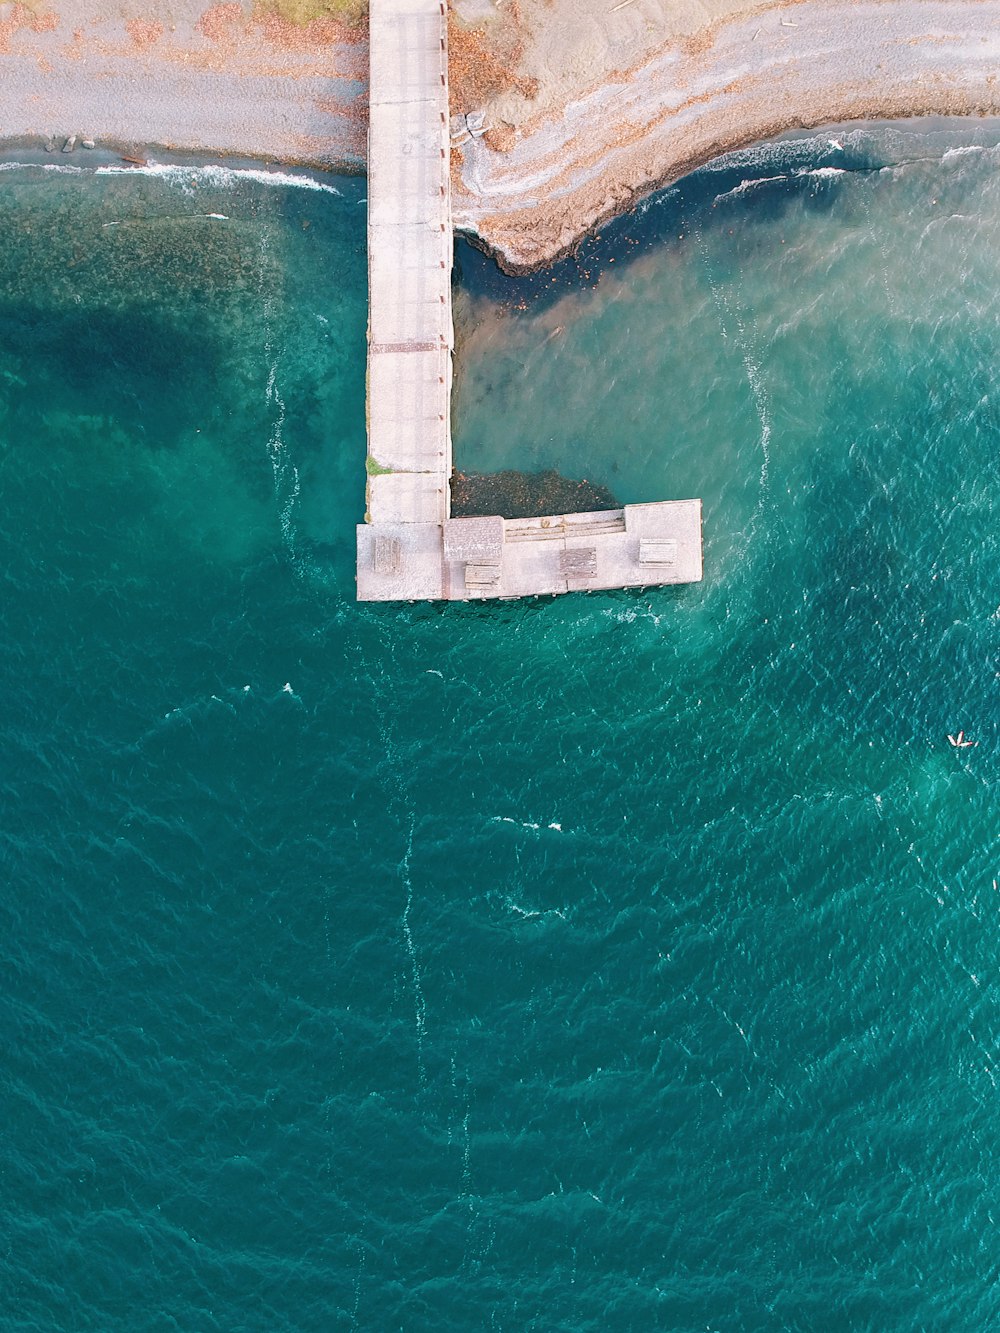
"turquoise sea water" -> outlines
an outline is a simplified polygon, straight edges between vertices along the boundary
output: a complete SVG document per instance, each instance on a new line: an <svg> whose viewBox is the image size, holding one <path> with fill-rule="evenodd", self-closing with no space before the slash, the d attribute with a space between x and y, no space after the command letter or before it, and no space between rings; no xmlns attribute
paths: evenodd
<svg viewBox="0 0 1000 1333"><path fill-rule="evenodd" d="M997 517L1000 369L1000 129L986 122L833 131L723 159L647 203L548 274L510 282L467 246L459 249L456 461L469 469L550 467L609 486L620 501L702 495L707 577L700 587L483 606L358 607L353 600L353 525L363 511L365 279L363 181L324 181L338 193L201 168L144 176L12 167L0 174L0 757L0 1328L7 1330L986 1330L1000 1325L1000 903ZM962 728L979 745L956 751L946 737Z"/></svg>

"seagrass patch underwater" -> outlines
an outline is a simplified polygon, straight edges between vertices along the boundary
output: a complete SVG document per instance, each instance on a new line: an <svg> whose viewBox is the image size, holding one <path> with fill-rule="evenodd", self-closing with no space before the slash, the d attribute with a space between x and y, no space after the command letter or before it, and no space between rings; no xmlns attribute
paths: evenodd
<svg viewBox="0 0 1000 1333"><path fill-rule="evenodd" d="M695 587L512 604L378 607L353 602L353 525L364 511L365 182L274 180L204 166L135 176L13 165L0 176L0 552L2 1059L0 1066L0 1325L13 1330L664 1329L983 1330L997 1324L998 1039L998 443L1000 427L1000 133L988 122L835 130L723 159L652 199L549 273L513 283L460 246L455 434L459 468L559 472L628 500L703 496L706 580Z"/></svg>

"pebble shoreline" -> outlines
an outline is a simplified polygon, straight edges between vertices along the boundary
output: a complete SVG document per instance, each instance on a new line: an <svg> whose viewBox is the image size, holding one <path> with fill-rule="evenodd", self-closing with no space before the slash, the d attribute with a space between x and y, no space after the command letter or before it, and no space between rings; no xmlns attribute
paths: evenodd
<svg viewBox="0 0 1000 1333"><path fill-rule="evenodd" d="M454 225L513 274L539 270L572 250L593 228L719 154L794 129L851 121L939 115L1000 115L1000 85L997 75L1000 0L887 0L854 4L844 0L801 0L718 23L698 44L672 44L615 80L580 90L580 96L521 127L509 152L498 152L474 137L457 150L453 180ZM64 32L35 30L17 34L0 53L0 122L5 140L66 144L74 125L84 125L90 142L144 155L159 146L179 152L240 156L333 170L365 168L367 43L361 37L297 50L258 42L250 54L220 55L195 33L190 46L160 46L153 55L101 42L69 54Z"/></svg>

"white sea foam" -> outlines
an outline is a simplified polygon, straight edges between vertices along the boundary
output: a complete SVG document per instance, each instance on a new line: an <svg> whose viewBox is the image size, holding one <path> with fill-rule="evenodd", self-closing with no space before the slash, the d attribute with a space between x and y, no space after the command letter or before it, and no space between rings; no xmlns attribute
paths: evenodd
<svg viewBox="0 0 1000 1333"><path fill-rule="evenodd" d="M86 172L87 168L64 163L29 163L14 161L0 162L0 171L42 170L44 171L65 174L82 174Z"/></svg>
<svg viewBox="0 0 1000 1333"><path fill-rule="evenodd" d="M228 215L213 213L193 213L173 217L169 220L178 222L199 219L230 220ZM125 218L102 223L102 229L137 223L141 224L151 220L147 218L140 217L136 218Z"/></svg>
<svg viewBox="0 0 1000 1333"><path fill-rule="evenodd" d="M267 450L272 468L275 498L279 508L279 519L284 542L294 568L299 569L296 551L295 511L299 500L301 488L298 469L288 450L283 433L286 414L286 404L277 381L280 350L274 348L272 340L272 296L267 292L263 302L265 333L264 351L269 367L265 391L266 402L274 417L270 436L267 442ZM267 257L268 237L265 231L261 239L261 258Z"/></svg>
<svg viewBox="0 0 1000 1333"><path fill-rule="evenodd" d="M786 181L790 178L785 173L777 175L747 179L735 187L716 196L715 203L732 198L738 198L762 185Z"/></svg>
<svg viewBox="0 0 1000 1333"><path fill-rule="evenodd" d="M541 829L540 823L531 821L523 821L507 816L492 816L491 822L505 823L521 827L533 831L537 831ZM546 825L547 830L563 832L562 824L558 822L551 822Z"/></svg>
<svg viewBox="0 0 1000 1333"><path fill-rule="evenodd" d="M638 203L634 210L634 216L642 218L653 207L658 206L668 199L677 197L680 192L675 188L667 188L647 196Z"/></svg>
<svg viewBox="0 0 1000 1333"><path fill-rule="evenodd" d="M525 920L537 920L552 915L556 916L563 920L567 919L566 914L557 908L539 909L531 909L522 907L508 898L505 902L507 907L518 916Z"/></svg>
<svg viewBox="0 0 1000 1333"><path fill-rule="evenodd" d="M230 188L244 180L340 195L341 191L334 186L307 175L301 175L286 171L247 167L229 167L216 164L193 165L163 164L150 161L144 165L128 164L105 164L92 167L60 162L38 162L0 161L0 171L7 172L39 170L55 174L139 175L157 178L186 189L204 186L216 188ZM225 218L220 214L205 214L210 217Z"/></svg>
<svg viewBox="0 0 1000 1333"><path fill-rule="evenodd" d="M758 362L754 359L748 346L744 330L740 324L740 330L742 345L741 349L753 400L756 408L761 429L760 441L762 454L760 474L760 497L758 508L762 505L767 491L770 465L770 453L771 425L769 399Z"/></svg>
<svg viewBox="0 0 1000 1333"><path fill-rule="evenodd" d="M400 865L400 874L405 888L406 896L401 922L406 948L411 967L411 973L414 992L418 1071L421 1083L425 1081L423 1049L426 1032L426 1004L421 982L419 962L410 924L410 915L413 904L413 886L410 868L412 859L415 824L415 816L412 807L409 812L407 843L403 859Z"/></svg>
<svg viewBox="0 0 1000 1333"><path fill-rule="evenodd" d="M984 152L984 147L980 145L969 145L952 148L945 151L941 159L942 162L946 162L954 158Z"/></svg>
<svg viewBox="0 0 1000 1333"><path fill-rule="evenodd" d="M762 514L768 493L770 463L771 417L769 396L759 363L752 353L751 343L744 321L737 308L731 306L723 288L715 283L710 283L710 289L719 316L723 337L729 337L729 324L734 323L737 335L736 342L743 360L752 397L757 413L761 431L760 442L762 456L758 502L751 523L754 529ZM699 247L707 265L707 253L704 236L699 236Z"/></svg>
<svg viewBox="0 0 1000 1333"><path fill-rule="evenodd" d="M847 174L846 169L826 166L815 168L802 168L797 170L795 174L800 177L825 178L837 177L842 175Z"/></svg>
<svg viewBox="0 0 1000 1333"><path fill-rule="evenodd" d="M739 198L764 185L784 182L793 178L787 173L744 179L739 185L714 197L716 203L729 199ZM828 178L837 177L848 173L845 168L825 166L816 168L802 167L795 170L794 177Z"/></svg>
<svg viewBox="0 0 1000 1333"><path fill-rule="evenodd" d="M705 172L714 172L743 169L749 171L786 168L789 164L789 158L805 154L812 155L828 152L831 148L843 152L846 144L852 146L867 141L863 131L855 131L835 140L826 135L813 135L786 140L766 142L726 153L706 164L698 170Z"/></svg>
<svg viewBox="0 0 1000 1333"><path fill-rule="evenodd" d="M162 164L151 161L144 165L103 165L94 169L97 175L137 174L161 179L188 188L202 186L229 188L244 180L340 195L340 191L335 187L309 176L260 168L228 167L215 164L188 166L176 164Z"/></svg>
<svg viewBox="0 0 1000 1333"><path fill-rule="evenodd" d="M286 412L286 404L277 384L277 360L268 341L265 351L271 361L266 388L266 402L275 409L276 415L267 447L273 470L275 493L280 509L279 515L282 534L288 551L294 560L295 550L294 512L300 495L300 480L297 467L288 453L283 435Z"/></svg>

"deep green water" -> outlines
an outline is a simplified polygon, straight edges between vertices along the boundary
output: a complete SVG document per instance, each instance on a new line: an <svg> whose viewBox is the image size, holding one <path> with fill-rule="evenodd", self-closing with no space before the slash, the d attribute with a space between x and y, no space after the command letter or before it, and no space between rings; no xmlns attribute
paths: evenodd
<svg viewBox="0 0 1000 1333"><path fill-rule="evenodd" d="M651 201L550 273L514 284L461 246L455 456L464 468L550 467L609 486L620 500L704 497L706 580L695 588L486 606L358 607L353 600L353 526L363 511L365 281L363 181L334 181L339 194L204 170L145 177L13 168L0 173L0 874L0 1329L13 1331L252 1330L986 1330L1000 1326L1000 964L998 459L1000 390L1000 130L959 122L826 134L725 159ZM946 737L962 728L979 746L955 751Z"/></svg>

